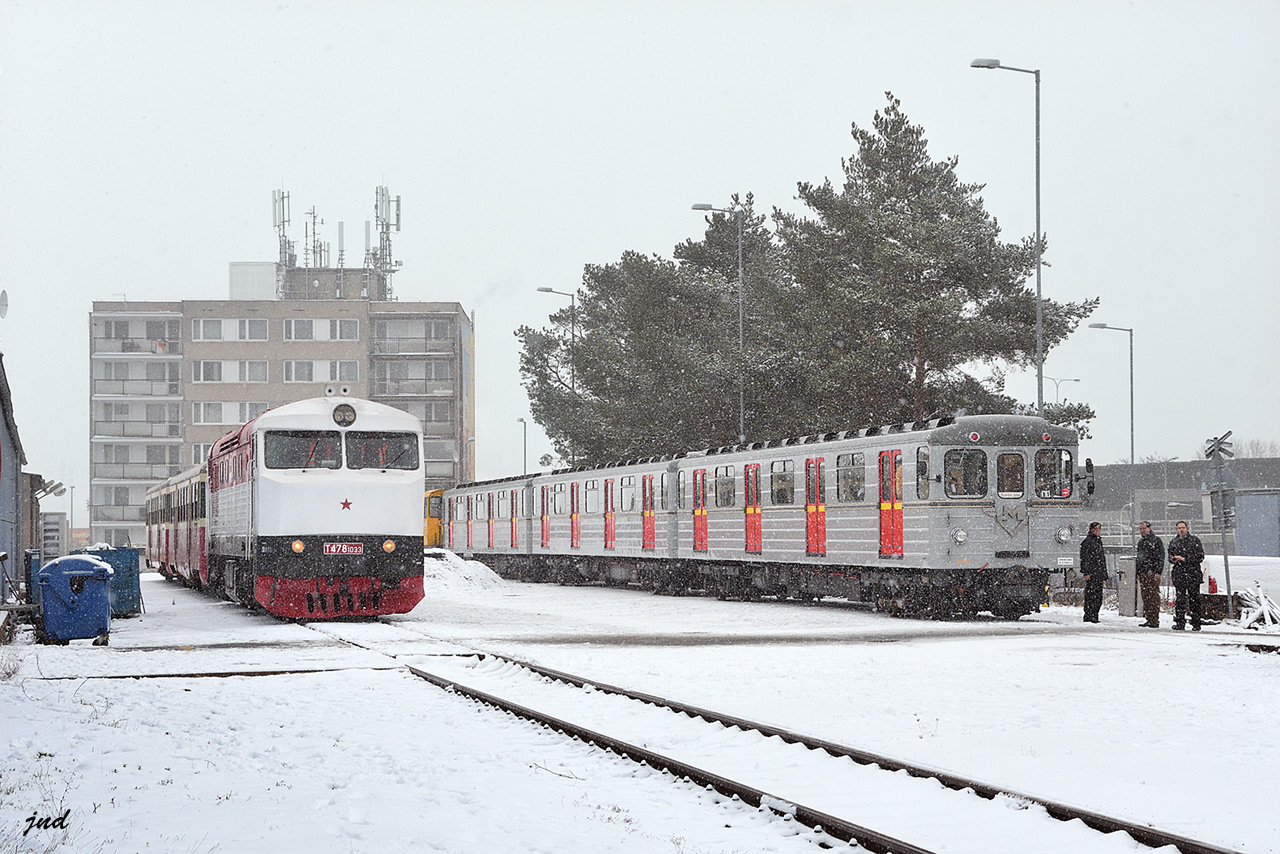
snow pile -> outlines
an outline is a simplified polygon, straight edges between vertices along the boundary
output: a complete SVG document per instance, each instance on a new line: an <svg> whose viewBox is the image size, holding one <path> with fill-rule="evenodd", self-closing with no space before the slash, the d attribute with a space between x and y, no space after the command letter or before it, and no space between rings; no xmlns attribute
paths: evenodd
<svg viewBox="0 0 1280 854"><path fill-rule="evenodd" d="M1263 592L1259 585L1252 590L1242 590L1237 593L1243 605L1243 613L1240 620L1240 625L1245 628L1254 628L1269 631L1276 631L1280 624L1280 607Z"/></svg>
<svg viewBox="0 0 1280 854"><path fill-rule="evenodd" d="M429 593L439 593L449 591L465 591L477 589L490 589L502 587L508 583L481 562L465 560L447 549L427 549L424 565L424 590Z"/></svg>

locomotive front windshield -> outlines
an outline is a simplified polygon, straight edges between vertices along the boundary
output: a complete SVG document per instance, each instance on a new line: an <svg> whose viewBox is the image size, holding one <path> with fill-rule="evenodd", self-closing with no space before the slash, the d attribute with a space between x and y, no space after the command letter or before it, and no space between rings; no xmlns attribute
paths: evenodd
<svg viewBox="0 0 1280 854"><path fill-rule="evenodd" d="M418 437L412 433L372 432L348 431L345 444L347 464L348 469L384 469L415 470L418 466Z"/></svg>
<svg viewBox="0 0 1280 854"><path fill-rule="evenodd" d="M1041 449L1036 452L1035 463L1035 485L1037 498L1070 498L1073 490L1073 460L1071 452L1065 449Z"/></svg>
<svg viewBox="0 0 1280 854"><path fill-rule="evenodd" d="M274 430L266 432L264 438L264 459L267 469L337 469L341 467L341 437L337 431Z"/></svg>
<svg viewBox="0 0 1280 854"><path fill-rule="evenodd" d="M945 491L948 497L958 498L967 497L984 497L987 493L988 484L987 465L987 456L985 452L976 449L948 450L944 458L944 467L946 471L946 482Z"/></svg>

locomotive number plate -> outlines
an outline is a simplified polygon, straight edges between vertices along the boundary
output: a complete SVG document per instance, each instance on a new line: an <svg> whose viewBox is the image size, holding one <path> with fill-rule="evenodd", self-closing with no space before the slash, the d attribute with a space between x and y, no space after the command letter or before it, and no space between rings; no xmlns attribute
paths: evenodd
<svg viewBox="0 0 1280 854"><path fill-rule="evenodd" d="M363 543L325 542L323 548L324 555L363 555Z"/></svg>
<svg viewBox="0 0 1280 854"><path fill-rule="evenodd" d="M1070 557L1060 557L1056 560L1059 566L1065 566L1070 567L1074 565L1074 558Z"/></svg>

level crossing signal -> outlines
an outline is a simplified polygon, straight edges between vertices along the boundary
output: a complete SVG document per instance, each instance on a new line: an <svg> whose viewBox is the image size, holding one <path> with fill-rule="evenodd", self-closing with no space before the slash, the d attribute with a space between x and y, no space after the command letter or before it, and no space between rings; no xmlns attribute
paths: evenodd
<svg viewBox="0 0 1280 854"><path fill-rule="evenodd" d="M1226 440L1231 436L1233 431L1227 431L1223 436L1213 438L1206 440L1206 446L1205 455L1207 459L1218 461L1223 457L1231 458L1235 455L1231 452L1232 443Z"/></svg>

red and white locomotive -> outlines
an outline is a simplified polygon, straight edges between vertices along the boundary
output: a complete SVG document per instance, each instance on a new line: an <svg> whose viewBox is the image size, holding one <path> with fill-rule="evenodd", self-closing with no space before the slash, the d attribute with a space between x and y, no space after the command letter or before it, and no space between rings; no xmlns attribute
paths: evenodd
<svg viewBox="0 0 1280 854"><path fill-rule="evenodd" d="M148 492L148 560L169 575L281 617L313 619L409 612L422 599L423 478L420 423L414 416L381 404L355 399L328 397L294 402L273 409L218 439L205 466L170 478Z"/></svg>

